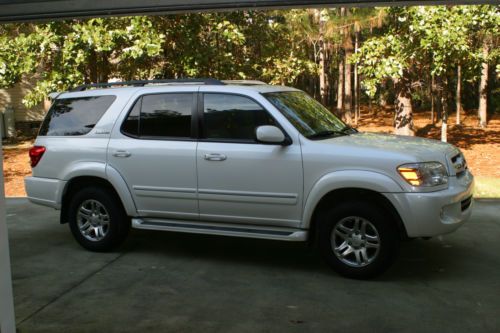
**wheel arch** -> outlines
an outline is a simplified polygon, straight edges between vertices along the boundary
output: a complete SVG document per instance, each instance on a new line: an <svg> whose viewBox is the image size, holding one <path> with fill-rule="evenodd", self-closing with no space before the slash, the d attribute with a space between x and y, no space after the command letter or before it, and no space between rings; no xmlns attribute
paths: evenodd
<svg viewBox="0 0 500 333"><path fill-rule="evenodd" d="M336 204L348 201L366 201L373 202L384 209L389 214L391 219L395 224L401 239L406 239L408 238L405 226L398 212L391 202L381 193L371 190L360 188L342 188L333 190L325 195L318 203L311 218L309 238L310 242L315 241L317 234L317 225L320 218L331 206L332 201Z"/></svg>
<svg viewBox="0 0 500 333"><path fill-rule="evenodd" d="M73 195L80 189L86 187L95 186L105 188L111 191L119 201L128 216L134 216L136 213L135 205L129 191L125 184L116 186L116 182L111 179L107 179L103 177L94 175L88 176L89 175L81 176L76 176L68 180L63 191L61 201L61 206L60 223L63 224L68 222L68 211L69 203ZM122 180L124 184L123 178Z"/></svg>
<svg viewBox="0 0 500 333"><path fill-rule="evenodd" d="M384 194L385 193L403 192L402 188L398 183L388 176L376 172L359 170L351 170L347 171L340 171L331 173L324 176L315 183L307 198L304 210L302 228L309 229L310 239L314 239L317 217L334 203L344 202L348 200L365 200L375 202L384 208L391 216L396 223L402 239L407 238L406 231L401 216L396 208Z"/></svg>

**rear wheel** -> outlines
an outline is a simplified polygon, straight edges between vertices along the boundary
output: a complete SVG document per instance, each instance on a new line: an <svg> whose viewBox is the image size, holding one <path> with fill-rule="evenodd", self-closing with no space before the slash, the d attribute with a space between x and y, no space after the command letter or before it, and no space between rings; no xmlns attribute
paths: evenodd
<svg viewBox="0 0 500 333"><path fill-rule="evenodd" d="M69 211L69 225L73 235L79 244L85 248L91 251L103 252L112 250L121 244L125 239L128 233L130 226L130 220L126 215L122 206L119 200L113 192L107 189L98 187L86 187L74 194L70 202Z"/></svg>
<svg viewBox="0 0 500 333"><path fill-rule="evenodd" d="M384 272L393 262L399 252L399 234L396 224L384 210L372 203L361 201L348 201L340 204L332 208L319 219L318 238L320 251L325 259L335 271L343 275L351 278L364 279L374 277Z"/></svg>

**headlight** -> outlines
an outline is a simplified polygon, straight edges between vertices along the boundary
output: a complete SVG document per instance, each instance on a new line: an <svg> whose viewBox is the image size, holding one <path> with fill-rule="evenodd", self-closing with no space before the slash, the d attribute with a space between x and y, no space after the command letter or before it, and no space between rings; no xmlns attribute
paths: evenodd
<svg viewBox="0 0 500 333"><path fill-rule="evenodd" d="M398 171L403 178L410 184L413 186L422 187L429 187L447 184L448 180L448 175L446 169L442 163L436 162L425 162L421 163L417 163L405 164L398 167Z"/></svg>

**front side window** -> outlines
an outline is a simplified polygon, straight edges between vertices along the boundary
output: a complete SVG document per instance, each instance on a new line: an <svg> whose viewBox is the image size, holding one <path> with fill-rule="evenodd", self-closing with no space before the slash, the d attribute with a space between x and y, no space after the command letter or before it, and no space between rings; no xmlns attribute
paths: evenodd
<svg viewBox="0 0 500 333"><path fill-rule="evenodd" d="M55 100L41 126L39 133L40 136L78 136L87 134L92 130L103 115L115 101L116 96L93 96L73 98L65 98Z"/></svg>
<svg viewBox="0 0 500 333"><path fill-rule="evenodd" d="M216 140L220 139L225 140L245 141L256 142L256 128L263 125L275 125L274 119L258 104L249 98L237 95L223 94L210 94L204 94L204 133L206 138Z"/></svg>
<svg viewBox="0 0 500 333"><path fill-rule="evenodd" d="M317 139L340 135L346 135L356 131L345 124L322 105L314 99L305 93L300 91L288 91L286 92L276 92L263 94L290 122L301 134L311 139Z"/></svg>
<svg viewBox="0 0 500 333"><path fill-rule="evenodd" d="M164 137L187 138L191 138L191 125L193 93L181 93L177 94L171 93L167 94L163 94L145 95L138 99L129 114L127 118L122 125L122 132L128 135L136 137Z"/></svg>

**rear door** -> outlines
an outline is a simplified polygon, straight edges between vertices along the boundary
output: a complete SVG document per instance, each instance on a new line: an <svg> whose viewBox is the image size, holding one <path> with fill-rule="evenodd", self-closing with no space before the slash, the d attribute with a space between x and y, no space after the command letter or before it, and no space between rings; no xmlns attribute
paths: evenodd
<svg viewBox="0 0 500 333"><path fill-rule="evenodd" d="M126 182L134 198L139 215L145 217L157 217L181 219L198 219L196 160L196 148L197 144L193 130L193 113L196 109L196 87L185 87L174 90L152 93L145 93L136 97L130 107L119 128L115 128L108 149L108 164L120 173Z"/></svg>

